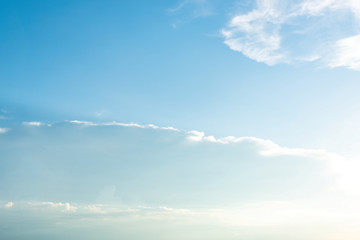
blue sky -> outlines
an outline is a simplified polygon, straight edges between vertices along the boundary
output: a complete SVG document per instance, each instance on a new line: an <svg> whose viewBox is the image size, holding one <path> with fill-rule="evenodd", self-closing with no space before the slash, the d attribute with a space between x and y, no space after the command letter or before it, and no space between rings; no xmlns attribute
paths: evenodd
<svg viewBox="0 0 360 240"><path fill-rule="evenodd" d="M1 37L1 99L2 107L14 121L45 121L49 122L73 119L100 121L115 121L175 126L182 129L197 129L220 137L230 135L247 135L273 139L282 144L296 146L325 148L332 147L329 143L322 143L321 136L334 137L333 129L339 129L345 121L359 122L356 112L358 99L358 71L350 71L345 67L331 68L322 63L295 62L291 65L280 63L274 67L257 62L231 49L225 44L221 31L229 31L229 22L238 12L245 13L256 7L254 2L247 3L208 1L185 2L183 9L180 1L131 2L119 1L104 3L100 1L57 1L50 3L39 1L33 3L21 1L2 1L1 28L3 33ZM212 7L199 16L194 13L206 4ZM354 138L345 128L339 132L347 138ZM2 125L12 125L10 120Z"/></svg>
<svg viewBox="0 0 360 240"><path fill-rule="evenodd" d="M163 220L176 232L192 229L188 236L179 235L172 239L211 239L265 239L284 239L288 236L310 239L339 239L337 234L352 239L359 239L354 229L360 221L348 213L360 211L355 205L360 193L357 174L360 140L359 88L360 66L360 6L357 1L313 0L281 1L272 0L244 1L231 0L111 1L36 1L4 0L0 3L0 155L1 173L0 204L2 213L0 235L10 239L24 239L14 233L19 229L28 231L29 239L45 239L49 234L61 240L65 231L68 239L78 239L84 216L94 225L96 221L108 221L113 215L111 227L97 229L92 235L95 239L109 229L115 233L107 239L126 237L133 239L143 239L129 229L140 228L154 239L158 239ZM51 219L53 232L31 231L30 223L37 211L41 213L34 229L42 229L44 219ZM28 221L9 232L9 218L22 215L27 216ZM282 212L275 221L278 231L268 230L274 223L269 219L276 212ZM315 219L302 234L297 229L309 219ZM114 229L120 221L131 226L123 231ZM163 230L164 239L170 239L171 230ZM156 230L145 229L148 220ZM213 235L206 232L211 226L216 226ZM330 212L331 204L337 204L338 208ZM71 219L78 222L73 226L67 224ZM138 215L131 212L139 212L138 221L130 220ZM310 232L317 228L317 233L310 238ZM58 212L57 218L51 218L53 211ZM301 220L288 223L295 216ZM351 222L347 228L341 222ZM326 233L327 227L335 230Z"/></svg>

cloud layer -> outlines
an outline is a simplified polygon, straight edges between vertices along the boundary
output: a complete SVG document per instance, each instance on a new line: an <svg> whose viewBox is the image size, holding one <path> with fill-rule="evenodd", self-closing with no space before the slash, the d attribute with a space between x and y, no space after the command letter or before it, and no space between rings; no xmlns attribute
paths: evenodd
<svg viewBox="0 0 360 240"><path fill-rule="evenodd" d="M285 239L306 225L307 231L301 230L300 239L333 239L337 231L324 231L341 226L342 233L351 232L353 228L343 226L342 222L359 223L359 219L348 213L360 212L356 201L338 197L344 193L339 184L339 172L335 171L345 160L340 156L325 151L282 147L269 140L252 137L229 137L217 138L198 131L185 131L170 127L162 127L132 123L96 123L76 120L51 124L37 123L23 123L0 135L0 238L9 239L47 239L50 235L54 239L145 239L203 239ZM346 239L357 239L357 234ZM313 236L315 228L319 234ZM270 231L275 227L278 231ZM174 232L180 233L173 237Z"/></svg>
<svg viewBox="0 0 360 240"><path fill-rule="evenodd" d="M19 202L10 209L0 209L0 237L6 239L10 238L15 239L44 239L50 236L54 239L61 239L65 237L69 239L117 239L121 238L140 239L198 239L211 239L215 240L222 239L258 239L285 240L292 236L296 239L321 239L336 240L342 237L352 240L358 239L359 235L356 226L360 225L359 208L350 207L348 202L337 202L334 208L334 202L289 202L279 201L257 202L241 204L236 207L208 208L176 208L164 206L130 206L115 204L74 204L59 202L33 202ZM16 228L12 227L16 222Z"/></svg>
<svg viewBox="0 0 360 240"><path fill-rule="evenodd" d="M154 202L158 204L173 204L177 206L227 204L255 199L271 200L282 195L287 198L310 194L323 190L327 184L331 184L333 180L326 172L336 156L320 151L283 148L270 141L251 137L227 137L218 139L198 131L184 131L169 127L160 127L153 125L125 124L116 122L100 124L81 121L71 121L51 125L38 123L34 124L24 124L1 135L0 144L2 162L0 180L1 198L13 200L26 198L29 200L41 198L47 201L96 201L100 199L104 202L121 201L128 202ZM289 182L298 187L290 186Z"/></svg>
<svg viewBox="0 0 360 240"><path fill-rule="evenodd" d="M359 28L360 18L360 5L358 1L350 0L341 1L329 0L324 1L316 0L281 1L275 0L258 0L254 9L247 13L234 16L226 28L222 29L222 33L225 38L225 42L231 49L241 52L246 56L256 61L272 65L283 63L293 64L299 62L310 62L317 61L330 67L346 67L355 70L360 70L360 48L358 42L360 34Z"/></svg>

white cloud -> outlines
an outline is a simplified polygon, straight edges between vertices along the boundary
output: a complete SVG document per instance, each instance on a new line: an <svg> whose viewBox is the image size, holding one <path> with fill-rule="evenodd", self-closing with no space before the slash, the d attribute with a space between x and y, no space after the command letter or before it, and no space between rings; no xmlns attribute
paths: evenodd
<svg viewBox="0 0 360 240"><path fill-rule="evenodd" d="M6 133L9 129L7 128L0 128L0 134Z"/></svg>
<svg viewBox="0 0 360 240"><path fill-rule="evenodd" d="M355 0L346 0L342 1L330 0L305 0L297 1L257 0L256 8L246 14L240 14L233 17L226 28L222 29L222 34L225 38L225 42L231 49L242 53L253 60L271 65L282 63L311 62L318 61L330 67L346 67L355 70L360 70L360 50L359 46L360 2Z"/></svg>
<svg viewBox="0 0 360 240"><path fill-rule="evenodd" d="M357 176L354 172L350 171L350 169L360 169L360 166L354 164L354 161L350 161L338 154L329 152L323 149L313 149L295 148L283 147L278 145L270 140L263 139L249 136L243 137L239 137L229 136L220 138L216 138L213 136L208 136L203 132L195 130L189 131L184 131L171 127L160 127L153 124L143 125L135 123L121 123L117 122L103 123L96 123L85 121L79 121L76 120L68 122L88 126L108 126L131 127L140 128L142 129L149 128L161 130L168 130L185 134L187 140L191 142L206 142L220 144L233 144L250 143L256 146L259 154L265 157L290 156L316 159L323 162L327 168L324 172L338 177L338 185L334 187L343 189L356 194L360 194L360 187L355 184L350 184L353 179Z"/></svg>
<svg viewBox="0 0 360 240"><path fill-rule="evenodd" d="M360 2L356 0L345 0L341 1L333 0L306 0L301 2L299 14L304 15L302 14L316 15L314 16L320 15L324 15L326 11L332 11L345 10L349 10L353 12L357 17L360 12Z"/></svg>
<svg viewBox="0 0 360 240"><path fill-rule="evenodd" d="M187 132L188 136L188 140L193 141L215 142L217 143L226 144L246 142L250 142L255 144L259 146L259 151L261 155L266 156L277 156L281 155L298 156L315 156L320 159L323 156L334 158L340 158L340 156L328 152L324 150L317 150L297 148L293 148L281 147L273 142L272 141L254 137L238 137L230 136L216 139L215 137L211 136L206 136L203 132L195 131Z"/></svg>
<svg viewBox="0 0 360 240"><path fill-rule="evenodd" d="M87 121L73 120L69 120L71 121L67 121L74 124L77 124L87 126L96 126L97 124Z"/></svg>
<svg viewBox="0 0 360 240"><path fill-rule="evenodd" d="M23 122L24 125L29 126L34 126L38 127L44 125L44 123L32 121L33 122Z"/></svg>
<svg viewBox="0 0 360 240"><path fill-rule="evenodd" d="M5 204L5 207L8 208L12 208L14 206L14 202L9 202Z"/></svg>
<svg viewBox="0 0 360 240"><path fill-rule="evenodd" d="M356 202L350 201L344 202L332 197L331 198L302 201L261 201L249 202L232 206L223 206L215 208L183 208L167 206L138 206L110 204L77 204L76 212L73 210L63 210L66 204L49 202L31 202L27 205L21 205L22 213L27 214L30 209L32 214L40 215L45 215L47 219L52 219L48 216L54 214L53 210L57 210L60 212L74 212L69 219L66 215L61 218L64 221L69 221L72 225L78 220L93 220L97 223L95 224L118 221L124 222L129 221L136 225L145 220L164 222L172 222L186 224L207 224L221 226L225 226L228 228L239 228L258 229L274 227L284 230L291 227L300 226L311 233L311 228L317 228L326 226L327 230L321 233L323 234L328 233L332 226L342 225L344 222L355 224L360 223L360 210Z"/></svg>
<svg viewBox="0 0 360 240"><path fill-rule="evenodd" d="M128 127L143 128L141 129L149 128L161 130L168 130L176 132L183 132L186 136L187 140L195 142L210 142L223 144L227 144L247 142L253 143L259 147L259 153L264 156L277 156L281 155L296 156L312 156L318 159L326 160L337 159L342 159L342 157L336 154L328 152L324 150L305 149L299 148L292 148L282 147L269 140L249 136L243 137L239 137L229 136L220 138L216 138L213 136L208 136L203 132L195 130L189 131L182 131L173 127L160 127L153 124L142 125L135 123L121 123L117 122L103 123L96 123L85 121L72 120L67 122L88 126L113 126Z"/></svg>
<svg viewBox="0 0 360 240"><path fill-rule="evenodd" d="M351 192L360 194L360 187L354 184L350 184L351 180L352 179L356 178L354 173L349 170L354 168L348 167L353 165L355 169L360 169L360 166L354 165L352 160L350 161L339 155L322 149L315 149L293 148L280 146L270 140L268 140L250 136L240 137L229 136L225 137L217 138L213 136L208 136L203 132L194 130L192 131L187 131L181 130L171 127L160 127L153 124L142 125L135 123L121 123L117 122L101 123L97 123L86 121L73 120L68 122L72 124L81 125L85 127L95 127L100 126L133 128L162 130L176 132L184 136L187 141L192 142L205 143L222 144L227 145L232 144L236 144L240 147L244 144L248 143L254 146L259 155L266 157L291 156L305 158L309 158L323 162L326 167L326 172L329 174L339 176L339 187L346 189ZM50 123L48 126L52 126ZM63 203L57 203L61 205Z"/></svg>
<svg viewBox="0 0 360 240"><path fill-rule="evenodd" d="M195 131L189 131L188 134L188 139L191 141L202 141L205 134L203 132Z"/></svg>
<svg viewBox="0 0 360 240"><path fill-rule="evenodd" d="M236 137L230 136L216 139L215 137L211 136L205 136L204 132L193 131L189 131L188 134L189 134L188 139L191 141L201 141L214 142L224 144L238 143L245 142L249 142L255 144L259 147L259 153L264 156L268 156L268 157L285 155L286 156L312 157L316 159L327 161L332 168L334 165L334 172L338 166L336 163L345 161L343 157L334 153L327 152L326 150L318 149L312 149L294 148L282 147L269 140L253 137Z"/></svg>
<svg viewBox="0 0 360 240"><path fill-rule="evenodd" d="M143 227L145 231L151 229L156 232L150 239L170 239L174 231L180 232L184 229L203 229L175 239L264 239L271 235L270 239L287 239L291 236L307 239L321 239L336 240L341 238L332 236L337 231L344 230L348 223L358 227L360 212L358 205L359 196L347 194L357 188L359 164L350 165L341 156L322 150L283 147L269 140L249 136L241 137L231 136L216 138L199 131L187 131L150 124L145 125L133 123L96 123L84 121L70 121L31 131L21 126L11 138L0 146L0 151L8 156L7 161L0 161L0 165L18 159L28 159L28 164L14 166L14 174L1 175L1 181L7 185L9 194L27 197L16 201L16 208L10 211L6 210L6 205L13 207L13 203L2 201L0 209L0 222L8 224L8 216L22 218L38 232L42 229L51 229L59 233L71 229L75 232L85 232L83 227L97 232L101 229L119 239L130 236ZM348 192L327 190L334 185L336 176L322 173L334 163L333 168L344 174L339 177L340 183L349 188ZM215 226L221 228L218 236L213 236L213 232L208 232ZM23 172L36 176L24 183ZM114 235L112 231L119 230L118 226L130 232ZM357 240L360 234L356 232L345 239ZM164 236L164 229L171 229L169 235ZM28 202L28 199L39 199L39 202ZM19 145L22 151L13 154ZM19 209L19 214L10 216L14 211ZM152 223L160 227L154 230ZM27 147L30 138L32 143ZM313 236L315 230L318 234Z"/></svg>
<svg viewBox="0 0 360 240"><path fill-rule="evenodd" d="M67 203L57 202L29 202L29 205L37 207L48 207L56 209L60 209L63 212L75 212L77 209L78 208L69 204L71 203L65 202Z"/></svg>
<svg viewBox="0 0 360 240"><path fill-rule="evenodd" d="M241 52L248 57L260 62L264 62L271 65L286 61L285 56L278 51L280 47L281 41L279 34L280 25L283 21L280 14L277 10L276 5L276 1L262 1L259 4L259 8L248 13L249 14L235 16L229 24L229 28L222 30L222 33L226 39L225 43L233 50Z"/></svg>
<svg viewBox="0 0 360 240"><path fill-rule="evenodd" d="M269 140L267 140L255 137L239 137L229 136L220 138L216 138L213 136L208 136L203 132L195 130L189 131L184 131L177 129L173 127L160 127L153 124L142 125L135 123L121 123L117 122L103 123L96 123L85 121L72 120L68 122L85 126L108 126L131 127L139 128L143 129L148 128L162 130L168 130L176 132L181 132L186 135L186 139L192 142L209 142L223 144L234 144L238 143L247 142L252 143L258 146L259 152L262 156L267 156L269 157L285 155L290 156L309 157L313 157L317 159L323 160L327 160L328 162L337 161L341 161L344 159L342 157L336 154L328 152L324 150L305 149L299 148L292 148L282 147Z"/></svg>
<svg viewBox="0 0 360 240"><path fill-rule="evenodd" d="M232 162L240 172L239 165L246 163L250 168L246 171L255 173L249 179L255 179L258 173L256 165L274 163L270 169L282 169L287 173L295 170L290 166L288 170L283 165L290 161L299 166L316 171L316 175L310 175L316 179L325 177L331 182L330 191L346 192L356 195L360 194L360 187L356 184L360 179L357 173L360 168L356 161L351 161L339 155L319 149L292 148L279 145L270 140L250 136L240 137L231 136L216 138L212 136L208 136L202 131L185 131L170 127L162 127L151 124L144 125L133 123L120 123L116 122L104 123L97 123L76 120L67 122L75 127L67 128L62 124L49 125L51 129L61 126L61 134L52 135L55 131L50 131L46 143L42 139L37 139L37 132L33 132L34 144L45 147L41 156L31 148L27 150L22 150L21 154L34 155L34 159L39 159L50 166L58 161L64 161L64 166L69 166L66 171L60 165L56 168L48 167L55 176L62 176L63 172L67 172L76 179L86 172L77 167L80 163L78 158L83 159L92 159L84 165L84 169L92 169L97 160L101 158L105 165L96 166L100 171L97 182L103 184L112 184L119 189L119 195L126 191L132 196L131 192L117 185L121 181L127 181L120 173L113 176L115 168L125 172L126 164L133 164L126 159L145 159L147 168L140 167L139 171L150 179L154 178L160 184L158 188L159 192L170 192L168 184L174 180L168 176L177 175L174 179L183 177L178 168L190 169L194 167L190 176L196 176L196 172L201 172L205 165L209 162L208 171L218 171L214 166L223 162L218 160L224 158ZM77 206L73 206L69 203L55 202L44 202L39 205L66 212L77 211ZM88 209L94 212L102 213L106 210L101 206L89 204ZM228 176L241 183L246 181L233 172ZM60 155L60 160L53 156L54 149L67 155ZM114 183L103 181L108 174L114 179ZM113 194L109 202L121 199L117 194ZM139 174L134 166L128 174L135 175ZM261 192L265 184L259 183L257 192ZM122 131L121 128L136 128L136 131ZM292 177L288 174L282 181L292 181ZM154 174L151 169L155 168L165 169ZM144 182L144 186L153 184L152 180ZM283 186L281 182L277 182L275 188ZM194 153L197 157L200 161L193 161ZM181 162L166 159L176 159L181 157ZM319 183L319 188L324 188L325 184ZM40 128L46 135L47 128ZM271 171L267 171L268 177L272 176ZM102 131L105 127L113 131ZM219 175L224 174L223 170L219 170ZM21 133L17 140L21 143ZM147 194L139 194L146 199ZM49 157L55 161L47 162ZM302 169L299 174L306 175ZM133 182L129 182L130 186L136 184ZM175 169L173 164L179 164ZM88 127L92 131L85 131ZM307 180L302 187L308 184ZM5 145L2 149L8 149ZM75 137L69 139L70 135ZM66 156L64 160L61 156ZM87 189L92 193L92 189ZM167 172L164 176L163 171Z"/></svg>
<svg viewBox="0 0 360 240"><path fill-rule="evenodd" d="M89 205L85 207L85 209L89 210L90 213L93 213L104 214L107 212L105 211L100 207L102 206L94 205Z"/></svg>
<svg viewBox="0 0 360 240"><path fill-rule="evenodd" d="M132 239L188 239L192 240L199 239L278 239L282 240L292 238L315 240L321 239L334 240L342 239L343 235L350 240L356 240L360 237L358 228L360 221L359 215L360 211L355 202L339 202L332 198L319 201L306 202L292 201L258 201L232 206L225 206L209 208L189 208L174 207L169 205L121 206L115 204L109 205L78 203L78 211L71 214L63 212L58 207L35 208L42 205L39 201L28 205L20 203L21 214L15 214L10 216L6 214L0 214L0 219L3 228L8 229L7 236L18 236L18 232L24 232L37 238L50 234L54 237L61 238L62 234L75 232L77 234L67 234L67 239L87 239L99 236L103 239L128 239L130 235ZM15 222L22 222L13 230L9 227Z"/></svg>
<svg viewBox="0 0 360 240"><path fill-rule="evenodd" d="M356 159L347 159L338 154L329 152L323 149L314 149L294 148L282 147L269 140L253 137L237 137L231 136L219 138L216 138L212 136L206 136L205 133L197 131L187 131L187 140L195 142L208 142L222 144L233 144L250 143L256 145L259 154L265 157L290 156L305 158L311 158L323 162L326 167L325 173L336 176L337 180L337 184L333 190L338 189L344 190L349 193L357 195L360 195L360 187L357 183L360 179L357 173L360 169L360 165Z"/></svg>
<svg viewBox="0 0 360 240"><path fill-rule="evenodd" d="M175 131L179 132L180 130L170 126L171 127L160 127L153 124L141 125L142 124L132 123L123 123L112 121L114 122L104 123L95 123L88 121L71 120L66 122L77 124L85 126L114 126L127 127L144 128L148 128L166 130Z"/></svg>
<svg viewBox="0 0 360 240"><path fill-rule="evenodd" d="M360 70L360 34L355 36L354 36L337 41L334 47L334 56L331 61L330 64L331 67L347 67L354 70Z"/></svg>

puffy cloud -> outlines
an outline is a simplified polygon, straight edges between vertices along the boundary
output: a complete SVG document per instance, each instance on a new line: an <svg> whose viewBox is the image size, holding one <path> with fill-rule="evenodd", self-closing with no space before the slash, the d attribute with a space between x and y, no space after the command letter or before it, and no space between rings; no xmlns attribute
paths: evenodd
<svg viewBox="0 0 360 240"><path fill-rule="evenodd" d="M0 134L5 133L9 130L6 128L0 128Z"/></svg>
<svg viewBox="0 0 360 240"><path fill-rule="evenodd" d="M319 61L330 67L345 67L356 70L360 70L360 53L358 45L359 36L360 10L360 5L358 1L348 0L343 1L327 0L303 0L297 1L257 0L255 9L245 14L241 14L234 16L222 33L225 38L225 43L232 49L240 52L253 60L271 65L282 63L292 63L308 61L308 62Z"/></svg>
<svg viewBox="0 0 360 240"><path fill-rule="evenodd" d="M12 208L14 206L14 202L9 202L5 204L5 207L8 208Z"/></svg>

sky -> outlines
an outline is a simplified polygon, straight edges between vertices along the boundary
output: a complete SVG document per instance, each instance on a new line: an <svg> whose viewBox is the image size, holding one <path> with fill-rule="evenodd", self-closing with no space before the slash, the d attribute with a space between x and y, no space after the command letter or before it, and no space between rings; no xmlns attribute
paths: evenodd
<svg viewBox="0 0 360 240"><path fill-rule="evenodd" d="M0 0L0 239L7 239L155 239L214 239L278 240L301 239L318 240L359 239L360 192L358 172L360 168L360 94L360 3L355 0L336 1L332 0L156 0L150 1L74 0L48 1Z"/></svg>

